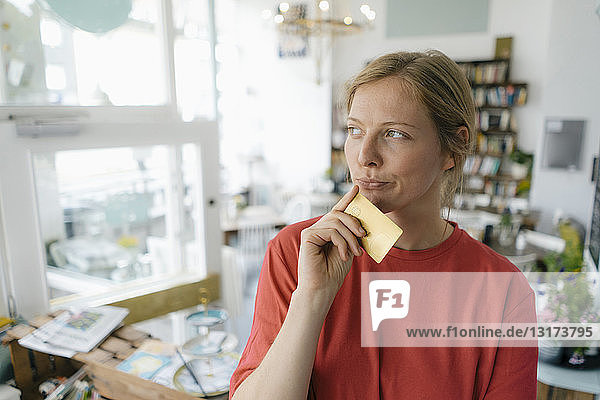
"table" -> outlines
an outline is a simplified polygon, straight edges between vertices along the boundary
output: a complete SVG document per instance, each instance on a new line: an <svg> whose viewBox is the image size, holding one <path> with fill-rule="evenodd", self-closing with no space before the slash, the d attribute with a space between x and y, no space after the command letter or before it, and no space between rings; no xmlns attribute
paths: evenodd
<svg viewBox="0 0 600 400"><path fill-rule="evenodd" d="M277 229L281 229L287 225L287 224L283 217L277 213L274 209L268 206L249 206L240 211L239 215L234 220L224 221L221 222L221 226L224 236L224 245L231 245L238 232L241 228L250 224L263 225L270 225Z"/></svg>
<svg viewBox="0 0 600 400"><path fill-rule="evenodd" d="M584 370L571 369L538 361L538 382L551 386L550 388L539 390L540 386L538 384L538 399L553 398L566 398L574 400L600 400L600 369ZM559 396L561 392L564 393L564 397ZM554 388L559 388L558 392Z"/></svg>

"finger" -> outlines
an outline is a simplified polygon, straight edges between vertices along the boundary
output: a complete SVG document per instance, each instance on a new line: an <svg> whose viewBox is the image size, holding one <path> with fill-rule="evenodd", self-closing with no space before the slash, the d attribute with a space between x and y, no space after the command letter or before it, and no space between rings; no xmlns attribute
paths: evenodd
<svg viewBox="0 0 600 400"><path fill-rule="evenodd" d="M360 220L352 215L346 213L341 211L331 211L332 215L338 218L342 221L342 223L350 229L354 235L358 237L362 237L366 235L366 230L362 226Z"/></svg>
<svg viewBox="0 0 600 400"><path fill-rule="evenodd" d="M340 233L334 228L323 228L321 229L313 229L310 233L306 239L308 243L314 244L319 247L323 247L326 243L332 243L336 247L341 259L347 261L346 254L348 254L348 245L346 241Z"/></svg>
<svg viewBox="0 0 600 400"><path fill-rule="evenodd" d="M342 246L347 248L347 243L341 234L337 230L335 227L329 226L322 226L318 228L305 229L302 233L302 240L306 242L314 245L318 247L323 247L329 243L333 243L337 247Z"/></svg>
<svg viewBox="0 0 600 400"><path fill-rule="evenodd" d="M330 241L336 246L341 259L344 261L348 261L348 244L341 234L335 229L327 229L328 233L330 237Z"/></svg>
<svg viewBox="0 0 600 400"><path fill-rule="evenodd" d="M357 185L354 185L351 190L342 197L338 203L334 206L332 210L341 211L345 210L348 205L356 195L358 193L359 189Z"/></svg>
<svg viewBox="0 0 600 400"><path fill-rule="evenodd" d="M354 255L359 256L361 255L361 251L360 246L358 240L351 230L341 221L338 219L333 220L328 222L331 226L328 227L335 229L344 239Z"/></svg>

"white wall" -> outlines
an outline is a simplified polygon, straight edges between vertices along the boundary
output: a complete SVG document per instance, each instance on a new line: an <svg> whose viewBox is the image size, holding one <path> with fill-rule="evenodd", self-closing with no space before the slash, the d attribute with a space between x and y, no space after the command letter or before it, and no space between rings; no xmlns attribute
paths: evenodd
<svg viewBox="0 0 600 400"><path fill-rule="evenodd" d="M600 19L594 12L595 5L593 0L553 0L551 27L547 40L549 46L545 62L546 85L543 89L542 107L544 116L587 120L584 142L581 158L581 170L572 172L557 170L541 169L541 157L536 158L531 200L533 206L540 209L548 215L557 207L586 225L590 220L593 201L593 185L590 181L593 156L599 152L600 122ZM543 148L543 135L539 134L535 153L540 155Z"/></svg>
<svg viewBox="0 0 600 400"><path fill-rule="evenodd" d="M369 2L372 8L378 12L375 29L364 34L337 39L334 49L334 93L339 93L339 87L347 79L357 72L366 60L392 51L438 49L454 59L460 60L492 58L494 54L495 38L501 36L514 36L511 72L511 80L524 81L529 84L529 96L527 104L514 112L519 125L519 146L526 151L534 151L537 141L537 136L542 129L541 104L541 94L544 83L544 68L547 50L547 38L550 26L551 0L489 0L488 32L400 38L385 38L385 17L387 0L374 0Z"/></svg>
<svg viewBox="0 0 600 400"><path fill-rule="evenodd" d="M379 13L375 29L362 35L338 38L334 50L334 94L339 93L340 85L360 68L366 60L391 51L438 49L455 59L491 58L494 52L495 38L499 36L513 36L511 79L529 83L528 103L524 106L514 109L519 128L519 147L528 152L535 152L536 156L531 195L531 206L542 211L546 220L558 206L585 224L589 221L593 196L593 186L589 181L593 154L597 153L600 121L599 110L600 77L598 73L600 62L600 20L594 12L594 0L490 0L488 32L438 36L395 38L385 38L385 0L371 0L369 5ZM544 119L548 117L581 118L588 120L584 151L582 155L582 171L571 173L539 170Z"/></svg>
<svg viewBox="0 0 600 400"><path fill-rule="evenodd" d="M222 147L225 162L229 165L237 162L238 154L263 155L267 164L268 178L287 189L308 189L316 178L324 175L330 163L331 97L330 68L324 67L325 75L321 85L316 84L316 62L314 58L314 47L309 47L309 57L280 59L277 53L278 37L274 20L263 20L260 13L266 9L274 11L276 3L271 0L245 0L238 3L238 41L242 79L245 87L239 110L239 120L232 122L230 117L228 126L224 129ZM240 169L239 174L248 173ZM331 60L325 59L326 65Z"/></svg>

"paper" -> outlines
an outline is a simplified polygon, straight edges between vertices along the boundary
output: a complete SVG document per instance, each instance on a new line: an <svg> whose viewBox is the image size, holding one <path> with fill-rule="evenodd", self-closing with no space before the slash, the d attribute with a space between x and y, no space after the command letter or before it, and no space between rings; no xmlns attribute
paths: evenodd
<svg viewBox="0 0 600 400"><path fill-rule="evenodd" d="M159 355L138 350L116 367L117 369L140 377L144 379L152 379L155 374L162 368L171 363L171 357L164 355Z"/></svg>
<svg viewBox="0 0 600 400"><path fill-rule="evenodd" d="M43 344L50 346L84 353L90 351L110 334L123 320L129 311L124 308L109 306L91 307L66 311L18 341L24 347L38 346L34 350L40 350L39 346Z"/></svg>
<svg viewBox="0 0 600 400"><path fill-rule="evenodd" d="M359 220L363 228L368 234L360 239L361 244L367 253L379 264L403 232L401 228L399 227L376 207L366 198L362 195L359 192L343 212L354 216Z"/></svg>
<svg viewBox="0 0 600 400"><path fill-rule="evenodd" d="M53 345L45 342L31 334L30 334L17 341L20 345L26 348L44 353L58 356L62 357L69 358L73 357L76 353L75 351L58 346Z"/></svg>

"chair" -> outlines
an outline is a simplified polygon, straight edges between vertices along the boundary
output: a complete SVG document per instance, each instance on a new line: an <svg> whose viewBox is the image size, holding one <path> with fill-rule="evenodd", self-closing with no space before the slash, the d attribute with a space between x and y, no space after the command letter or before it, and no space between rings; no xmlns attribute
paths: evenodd
<svg viewBox="0 0 600 400"><path fill-rule="evenodd" d="M262 223L258 220L247 220L245 221L240 221L238 233L239 237L238 246L238 255L242 272L245 283L248 278L252 278L257 276L260 270L266 251L268 242L276 235L278 231L273 223Z"/></svg>
<svg viewBox="0 0 600 400"><path fill-rule="evenodd" d="M221 250L222 262L222 276L221 281L223 305L225 309L227 309L231 318L235 318L242 312L243 304L244 277L241 268L239 268L238 262L239 258L237 249L229 246L222 246Z"/></svg>

